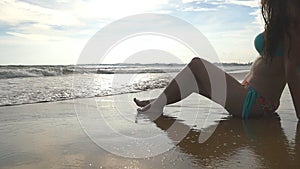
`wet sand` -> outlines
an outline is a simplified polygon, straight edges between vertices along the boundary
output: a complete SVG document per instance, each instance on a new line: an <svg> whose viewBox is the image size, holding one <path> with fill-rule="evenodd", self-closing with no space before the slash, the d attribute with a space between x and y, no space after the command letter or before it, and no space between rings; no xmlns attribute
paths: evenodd
<svg viewBox="0 0 300 169"><path fill-rule="evenodd" d="M300 129L288 91L284 92L278 112L279 116L268 118L243 121L229 116L221 107L197 95L193 95L181 103L168 106L165 110L164 115L151 122L144 115L136 115L135 106L131 101L133 97L145 98L156 96L161 90L156 90L145 92L77 100L14 106L0 107L0 169L29 169L52 168L58 169L73 168L138 168L142 169L155 168L260 168L300 168ZM159 135L161 139L152 141L152 145L148 144L141 145L134 144L152 135ZM169 145L171 149L156 156L155 153ZM127 157L117 155L118 152L125 153L119 149L130 152ZM97 145L97 139L113 146ZM129 138L138 141L129 143L124 138ZM108 122L113 131L106 129ZM85 111L87 113L86 120L84 115ZM108 149L113 148L112 154ZM144 148L150 152L143 152ZM179 133L185 133L182 137Z"/></svg>

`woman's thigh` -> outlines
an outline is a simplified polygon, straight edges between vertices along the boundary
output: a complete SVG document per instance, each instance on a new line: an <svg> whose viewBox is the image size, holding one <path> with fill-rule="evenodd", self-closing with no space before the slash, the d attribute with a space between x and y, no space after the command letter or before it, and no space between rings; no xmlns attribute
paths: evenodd
<svg viewBox="0 0 300 169"><path fill-rule="evenodd" d="M192 71L195 77L199 87L199 93L203 95L221 105L231 114L235 116L241 117L245 99L248 93L248 89L245 88L234 78L215 65L203 59L195 58L188 65ZM263 115L260 106L257 99L253 107L251 112L250 117L255 117Z"/></svg>
<svg viewBox="0 0 300 169"><path fill-rule="evenodd" d="M248 89L247 89L243 86L235 79L231 76L227 74L226 73L227 92L225 109L231 114L235 116L241 117L242 115L243 107L245 103L245 99L248 93ZM263 113L259 102L257 98L249 116L250 117L258 117L263 115Z"/></svg>

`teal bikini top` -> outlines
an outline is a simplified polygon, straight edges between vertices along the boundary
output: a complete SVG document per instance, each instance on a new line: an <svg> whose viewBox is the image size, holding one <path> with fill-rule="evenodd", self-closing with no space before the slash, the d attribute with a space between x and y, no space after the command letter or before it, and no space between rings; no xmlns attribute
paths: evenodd
<svg viewBox="0 0 300 169"><path fill-rule="evenodd" d="M257 35L254 41L254 44L256 49L260 55L263 55L264 49L263 51L264 45L264 38L263 33L261 33ZM275 56L282 57L284 56L284 47L283 43L280 43L278 48L277 49L275 53Z"/></svg>

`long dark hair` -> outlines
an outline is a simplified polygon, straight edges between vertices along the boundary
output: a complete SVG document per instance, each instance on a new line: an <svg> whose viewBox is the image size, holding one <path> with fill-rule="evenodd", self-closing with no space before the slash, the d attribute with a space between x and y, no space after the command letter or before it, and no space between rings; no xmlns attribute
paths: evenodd
<svg viewBox="0 0 300 169"><path fill-rule="evenodd" d="M264 58L271 58L275 53L280 41L281 43L284 39L284 32L286 32L286 24L288 24L288 20L285 18L289 18L286 15L286 6L284 2L283 1L285 0L262 0L261 3L261 10L263 18L265 22L264 43L264 54L261 56Z"/></svg>
<svg viewBox="0 0 300 169"><path fill-rule="evenodd" d="M264 53L263 57L271 60L274 55L280 44L278 43L283 43L286 35L290 40L290 38L289 29L292 24L293 23L297 23L294 21L299 19L298 18L297 14L292 14L287 11L291 10L289 8L293 7L295 12L300 10L300 0L262 0L261 3L261 10L263 18L265 22L264 43ZM298 24L293 24L294 26ZM291 47L290 45L289 48Z"/></svg>

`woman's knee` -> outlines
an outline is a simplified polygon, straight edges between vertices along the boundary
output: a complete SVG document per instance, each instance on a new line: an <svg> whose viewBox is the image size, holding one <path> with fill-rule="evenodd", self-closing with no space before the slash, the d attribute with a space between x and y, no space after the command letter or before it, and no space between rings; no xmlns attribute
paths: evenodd
<svg viewBox="0 0 300 169"><path fill-rule="evenodd" d="M193 57L195 58L191 59L190 63L188 64L189 68L193 70L194 69L198 69L203 67L203 64L201 58L197 57Z"/></svg>
<svg viewBox="0 0 300 169"><path fill-rule="evenodd" d="M191 59L190 64L197 64L198 63L199 65L199 62L202 62L201 58L197 57L195 57Z"/></svg>
<svg viewBox="0 0 300 169"><path fill-rule="evenodd" d="M190 62L188 65L188 67L193 71L191 72L195 72L199 73L200 72L198 71L203 72L205 68L203 64L202 59L198 57L194 57Z"/></svg>
<svg viewBox="0 0 300 169"><path fill-rule="evenodd" d="M211 91L210 82L209 78L208 73L205 66L204 67L203 59L202 59L198 57L194 57L190 62L188 65L188 66L192 72L193 73L198 85L199 90L198 88L199 93L203 95L208 98L211 98Z"/></svg>

